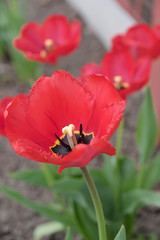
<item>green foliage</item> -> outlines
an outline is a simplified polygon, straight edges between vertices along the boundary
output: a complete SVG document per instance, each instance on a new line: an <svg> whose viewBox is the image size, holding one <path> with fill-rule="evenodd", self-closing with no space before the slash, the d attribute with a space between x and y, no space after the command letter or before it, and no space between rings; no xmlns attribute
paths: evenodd
<svg viewBox="0 0 160 240"><path fill-rule="evenodd" d="M153 206L160 207L160 194L152 191L146 190L136 189L128 192L123 195L123 206L124 206L123 210L125 214L130 214L136 211L138 208L150 205Z"/></svg>
<svg viewBox="0 0 160 240"><path fill-rule="evenodd" d="M24 24L25 20L25 14L24 9L28 8L26 7L28 6L20 6L17 0L9 0L6 4L4 1L0 1L0 57L5 58L6 56L10 58L11 58L12 61L15 68L21 79L26 81L30 83L39 76L41 75L41 71L40 67L41 66L36 63L28 60L20 53L16 50L14 48L12 44L14 38L19 36L21 26Z"/></svg>
<svg viewBox="0 0 160 240"><path fill-rule="evenodd" d="M57 221L66 225L66 226L70 226L73 228L75 228L74 223L70 220L72 219L67 218L67 216L63 216L61 213L61 209L58 204L58 208L57 208L55 203L54 205L54 209L51 205L47 204L43 205L42 204L36 203L26 198L18 192L11 188L1 185L0 186L0 190L7 196L24 206L40 214L45 216L50 219ZM58 209L58 211L56 210Z"/></svg>
<svg viewBox="0 0 160 240"><path fill-rule="evenodd" d="M144 206L150 205L160 207L160 194L149 190L152 185L157 182L160 176L157 166L159 166L159 153L152 161L147 163L143 176L146 177L150 169L150 173L147 180L143 185L142 189L137 188L137 179L140 169L136 169L135 161L126 156L121 156L120 158L110 157L103 155L105 158L103 169L90 169L90 172L95 182L103 207L105 218L108 235L108 239L114 239L121 225L125 223L127 236L130 236L135 218L137 210ZM2 187L0 189L7 195L13 199L35 211L51 219L64 225L70 226L72 230L80 233L87 240L91 239L96 240L98 239L98 234L96 218L93 204L87 187L78 169L65 169L64 174L58 175L55 167L46 163L45 168L37 169L32 169L11 174L12 177L17 180L44 187L53 192L57 199L65 199L65 204L63 207L62 202L42 206L36 203L30 201L14 191L14 190ZM47 181L46 171L50 174L51 180Z"/></svg>
<svg viewBox="0 0 160 240"><path fill-rule="evenodd" d="M142 174L141 181L141 187L145 189L151 189L153 187L159 182L160 178L160 151L152 160L147 162L140 170L142 172L141 176Z"/></svg>
<svg viewBox="0 0 160 240"><path fill-rule="evenodd" d="M38 169L30 169L28 170L18 171L14 173L11 173L10 176L11 177L14 179L25 182L31 184L44 187L47 188L49 187L45 177L43 174L42 170Z"/></svg>
<svg viewBox="0 0 160 240"><path fill-rule="evenodd" d="M149 87L147 87L146 90L146 92L143 103L142 108L139 115L138 124L137 122L136 136L139 149L140 157L140 162L144 163L145 162L150 158L153 153L154 148L156 143L158 131L157 124L157 122L153 106L152 102L152 98L151 93Z"/></svg>

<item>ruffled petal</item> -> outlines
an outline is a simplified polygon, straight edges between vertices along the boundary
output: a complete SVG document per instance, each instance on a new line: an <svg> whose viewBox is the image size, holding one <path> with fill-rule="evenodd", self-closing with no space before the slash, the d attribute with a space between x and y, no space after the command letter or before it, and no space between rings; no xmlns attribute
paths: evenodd
<svg viewBox="0 0 160 240"><path fill-rule="evenodd" d="M85 87L86 87L91 91L94 96L95 102L95 106L91 121L90 120L89 130L87 131L93 131L96 137L100 138L100 137L104 136L108 139L110 138L113 133L117 128L122 118L124 109L125 107L125 101L123 101L118 92L113 85L107 78L102 75L90 75L87 79L85 83Z"/></svg>
<svg viewBox="0 0 160 240"><path fill-rule="evenodd" d="M58 159L56 157L51 151L47 150L41 146L37 144L31 140L27 139L17 139L11 142L12 147L18 155L19 155L28 159L36 161L45 163L49 163L57 165L59 165Z"/></svg>
<svg viewBox="0 0 160 240"><path fill-rule="evenodd" d="M89 122L92 115L93 110L94 102L92 94L83 87L77 80L73 78L70 74L63 71L58 71L53 74L51 78L43 76L35 83L30 93L28 106L27 113L28 120L33 127L42 134L46 136L51 141L53 141L51 146L53 145L55 140L56 140L55 133L59 136L63 135L62 134L62 128L70 124L74 124L78 131L81 123L83 125L84 131L87 127Z"/></svg>
<svg viewBox="0 0 160 240"><path fill-rule="evenodd" d="M21 138L21 142L26 139L31 141L43 148L49 151L49 146L51 146L52 142L48 141L50 140L46 138L47 137L42 135L40 131L39 132L35 130L35 128L31 126L30 122L27 120L26 113L28 102L28 96L24 94L14 98L14 99L7 109L6 114L5 120L6 126L6 131L9 141L13 144L18 142Z"/></svg>
<svg viewBox="0 0 160 240"><path fill-rule="evenodd" d="M89 145L81 144L77 145L74 150L63 158L59 159L60 165L60 166L58 170L59 175L63 170L64 168L71 167L84 167L99 154L101 153L105 153L109 155L115 155L116 153L116 151L114 147L108 142L103 139L101 139L93 138L90 143Z"/></svg>

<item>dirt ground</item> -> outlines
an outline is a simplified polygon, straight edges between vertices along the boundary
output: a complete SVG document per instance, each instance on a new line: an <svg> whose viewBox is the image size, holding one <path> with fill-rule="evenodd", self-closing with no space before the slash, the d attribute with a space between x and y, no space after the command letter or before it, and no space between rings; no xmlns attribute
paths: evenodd
<svg viewBox="0 0 160 240"><path fill-rule="evenodd" d="M60 60L60 67L77 77L79 75L81 67L86 63L91 61L99 63L106 51L98 39L94 35L92 31L83 21L73 9L63 0L32 0L29 7L28 16L29 21L37 21L41 22L45 17L53 13L66 14L69 18L71 20L79 19L83 24L83 31L81 44L77 51L67 57ZM7 198L0 191L0 240L31 240L34 228L40 224L48 221L47 219L23 207ZM9 173L19 170L38 167L40 165L33 161L28 160L16 155L5 138L0 138L0 183L15 188L27 197L43 203L50 199L50 194L39 187L28 186L28 185L13 180L8 177ZM141 100L143 94L142 92L129 97L126 112L126 128L124 138L123 152L127 153L136 158L137 154L134 138L135 125ZM29 88L26 84L17 82L17 77L10 63L0 62L0 98L10 95L15 95L21 92L28 92ZM140 232L156 232L159 236L160 240L160 227L159 229L160 218L159 209L153 208L145 208L138 214L137 227ZM45 65L44 73L50 76L54 70L53 66ZM64 239L63 234L58 234L46 239L59 240ZM4 76L7 81L3 81ZM114 143L114 138L112 140Z"/></svg>

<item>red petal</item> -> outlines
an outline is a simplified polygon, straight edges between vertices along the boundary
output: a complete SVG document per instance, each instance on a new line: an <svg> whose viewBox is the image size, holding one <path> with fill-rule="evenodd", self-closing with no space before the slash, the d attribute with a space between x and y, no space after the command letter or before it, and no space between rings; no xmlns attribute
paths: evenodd
<svg viewBox="0 0 160 240"><path fill-rule="evenodd" d="M83 67L81 70L81 73L79 77L80 81L84 83L86 81L86 77L92 74L102 74L102 70L100 66L98 64L94 63L89 63L84 66Z"/></svg>
<svg viewBox="0 0 160 240"><path fill-rule="evenodd" d="M145 58L140 58L137 63L136 66L135 72L133 77L130 82L130 86L128 88L120 90L120 93L121 97L125 99L128 95L134 92L139 90L147 84L149 80L151 67L151 59L147 57L143 57Z"/></svg>
<svg viewBox="0 0 160 240"><path fill-rule="evenodd" d="M124 51L111 51L104 56L102 60L102 69L104 74L113 82L114 82L114 77L119 76L121 76L123 82L130 82L130 80L132 77L134 73L135 67L135 63L132 57L128 52Z"/></svg>
<svg viewBox="0 0 160 240"><path fill-rule="evenodd" d="M21 140L21 145L24 139L26 139L32 142L34 142L38 145L48 150L49 153L49 147L53 144L46 137L41 134L41 131L36 131L27 120L26 114L28 102L28 98L27 95L20 95L17 97L15 97L10 106L7 108L8 114L5 121L6 123L6 132L10 142L13 144L15 143L15 145L20 138ZM28 147L26 146L24 145L24 147Z"/></svg>
<svg viewBox="0 0 160 240"><path fill-rule="evenodd" d="M65 43L65 44L57 46L52 52L47 55L47 61L51 63L56 62L57 59L61 56L66 55L73 51L74 50L79 46L81 39L81 23L77 21L75 21L71 24L70 29L70 34L68 38Z"/></svg>
<svg viewBox="0 0 160 240"><path fill-rule="evenodd" d="M70 32L70 28L68 20L65 16L61 15L53 15L49 17L44 21L44 22L42 26L42 35L43 35L45 39L53 39L55 43L55 44L59 45L63 45L68 39Z"/></svg>
<svg viewBox="0 0 160 240"><path fill-rule="evenodd" d="M6 97L2 99L1 98L0 105L0 135L6 136L5 128L5 124L4 113L8 105L14 98L15 97L9 96L7 97Z"/></svg>
<svg viewBox="0 0 160 240"><path fill-rule="evenodd" d="M127 33L124 35L119 35L117 36L112 40L114 49L120 49L129 50L132 55L135 59L138 59L140 57L148 55L149 56L155 58L158 56L157 51L158 44L157 41L157 37L154 31L146 24L138 24L128 29Z"/></svg>
<svg viewBox="0 0 160 240"><path fill-rule="evenodd" d="M110 81L105 77L101 75L92 75L87 78L87 79L85 83L85 86L93 93L95 101L95 106L91 121L90 122L89 128L88 132L93 131L96 137L100 138L102 136L106 136L107 139L109 139L113 133L114 132L115 132L122 118L124 107L125 109L125 103L121 98L118 92Z"/></svg>
<svg viewBox="0 0 160 240"><path fill-rule="evenodd" d="M115 148L108 142L103 139L101 139L93 138L90 143L89 145L82 144L78 144L72 152L60 159L59 158L60 166L58 170L59 175L63 170L64 168L71 167L84 167L99 154L101 153L105 153L109 155L115 155Z"/></svg>
<svg viewBox="0 0 160 240"><path fill-rule="evenodd" d="M152 29L146 24L139 24L137 25L136 25L132 27L128 30L126 34L126 38L129 38L140 44L141 44L147 48L152 48L152 47L156 40L155 35L153 33Z"/></svg>
<svg viewBox="0 0 160 240"><path fill-rule="evenodd" d="M22 51L26 51L34 53L40 53L41 50L43 46L43 42L44 42L43 38L40 32L41 30L41 26L36 23L28 23L23 26L21 30L21 35L20 37L15 39L13 43L14 47Z"/></svg>
<svg viewBox="0 0 160 240"><path fill-rule="evenodd" d="M34 85L29 97L29 102L28 106L27 113L28 120L32 126L53 142L52 146L55 140L55 132L58 136L62 136L62 127L73 123L78 131L81 123L82 123L85 130L89 123L93 110L93 97L90 92L86 91L82 85L68 73L62 71L58 71L53 74L51 78L43 76Z"/></svg>
<svg viewBox="0 0 160 240"><path fill-rule="evenodd" d="M57 165L59 165L58 159L55 156L48 148L46 151L46 149L32 141L28 139L18 139L11 142L11 144L16 153L23 157L24 157L28 159L40 162L49 163Z"/></svg>

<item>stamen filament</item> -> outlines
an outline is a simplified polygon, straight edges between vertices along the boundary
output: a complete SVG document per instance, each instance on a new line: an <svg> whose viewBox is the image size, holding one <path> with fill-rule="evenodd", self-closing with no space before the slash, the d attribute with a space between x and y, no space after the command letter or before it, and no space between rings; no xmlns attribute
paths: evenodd
<svg viewBox="0 0 160 240"><path fill-rule="evenodd" d="M64 134L68 135L67 136L67 139L72 150L73 149L76 147L74 146L78 144L77 141L77 140L74 133L75 126L72 124L68 125L70 126L66 126L62 128L63 135Z"/></svg>

